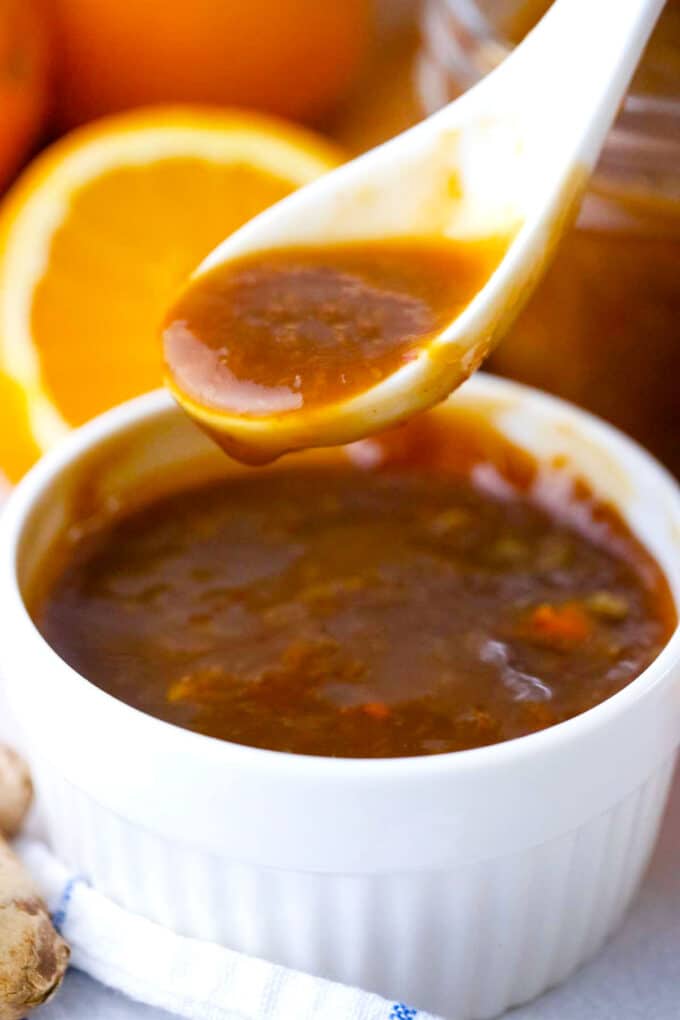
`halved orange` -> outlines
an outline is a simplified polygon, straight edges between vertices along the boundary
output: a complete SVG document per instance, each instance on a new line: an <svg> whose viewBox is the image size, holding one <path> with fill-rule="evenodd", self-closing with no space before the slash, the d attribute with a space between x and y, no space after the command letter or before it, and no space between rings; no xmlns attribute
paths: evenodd
<svg viewBox="0 0 680 1020"><path fill-rule="evenodd" d="M13 479L67 430L110 406L161 383L157 329L167 305L184 278L220 240L264 208L336 165L341 157L335 148L305 130L257 115L229 113L190 107L153 108L104 120L68 135L34 161L9 195L0 215L0 436L0 469Z"/></svg>

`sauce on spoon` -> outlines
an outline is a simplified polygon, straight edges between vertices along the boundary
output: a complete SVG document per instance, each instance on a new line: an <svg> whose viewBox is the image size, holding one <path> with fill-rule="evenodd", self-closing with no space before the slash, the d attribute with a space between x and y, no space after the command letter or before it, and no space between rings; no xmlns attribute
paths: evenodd
<svg viewBox="0 0 680 1020"><path fill-rule="evenodd" d="M464 242L399 239L320 247L290 248L262 252L223 264L193 280L168 315L162 332L167 379L183 404L237 417L303 416L310 410L343 402L377 385L408 362L418 358L432 340L476 296L501 259L508 241L498 239ZM246 459L264 459L228 444L230 451ZM223 427L214 436L225 446Z"/></svg>

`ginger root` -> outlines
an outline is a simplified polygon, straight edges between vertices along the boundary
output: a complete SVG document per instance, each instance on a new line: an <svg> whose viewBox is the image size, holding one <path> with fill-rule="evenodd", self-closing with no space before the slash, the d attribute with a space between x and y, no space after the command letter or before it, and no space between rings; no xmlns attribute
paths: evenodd
<svg viewBox="0 0 680 1020"><path fill-rule="evenodd" d="M4 839L0 835L0 1020L21 1020L29 1010L46 1001L59 985L68 965L69 947L53 927L46 905L23 866ZM32 798L32 786L27 767L21 758L10 749L0 745L0 831L8 836L15 835L23 822Z"/></svg>
<svg viewBox="0 0 680 1020"><path fill-rule="evenodd" d="M69 947L52 925L47 908L21 863L4 840L0 839L0 1020L21 1020L29 1010L46 1001L60 983L68 965Z"/></svg>
<svg viewBox="0 0 680 1020"><path fill-rule="evenodd" d="M21 757L11 748L0 744L0 833L8 838L12 838L20 831L32 800L33 788L28 767Z"/></svg>

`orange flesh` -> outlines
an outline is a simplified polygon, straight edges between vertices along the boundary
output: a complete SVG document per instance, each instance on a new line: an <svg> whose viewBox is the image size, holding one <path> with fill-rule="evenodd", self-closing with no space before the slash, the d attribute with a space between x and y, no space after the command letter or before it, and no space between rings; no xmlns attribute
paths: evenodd
<svg viewBox="0 0 680 1020"><path fill-rule="evenodd" d="M157 386L161 368L155 336L169 300L195 265L223 238L266 207L293 191L292 184L248 165L223 166L208 160L174 157L148 164L112 170L83 187L74 198L66 224L56 232L50 247L47 271L35 289L31 327L39 352L45 385L68 424L78 425L109 406Z"/></svg>
<svg viewBox="0 0 680 1020"><path fill-rule="evenodd" d="M10 482L16 482L38 457L40 453L30 429L27 401L24 393L18 385L0 370L0 500L2 495L2 485L3 477Z"/></svg>
<svg viewBox="0 0 680 1020"><path fill-rule="evenodd" d="M453 242L413 240L365 242L325 247L293 248L260 253L220 266L193 282L166 318L163 339L167 371L174 388L199 406L242 416L255 417L284 414L343 401L373 387L413 359L468 304L490 276L502 256L505 244L499 241Z"/></svg>

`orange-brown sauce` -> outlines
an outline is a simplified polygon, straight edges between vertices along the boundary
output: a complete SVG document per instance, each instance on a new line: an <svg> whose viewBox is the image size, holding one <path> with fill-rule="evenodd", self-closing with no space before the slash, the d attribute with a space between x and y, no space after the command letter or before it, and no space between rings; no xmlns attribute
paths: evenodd
<svg viewBox="0 0 680 1020"><path fill-rule="evenodd" d="M501 259L505 244L498 241L444 243L440 241L390 241L360 242L323 248L291 248L256 254L218 267L192 283L167 317L162 336L167 372L176 388L200 405L241 415L282 414L343 400L371 387L414 358L430 340L472 300Z"/></svg>
<svg viewBox="0 0 680 1020"><path fill-rule="evenodd" d="M575 484L571 501L563 499L559 517L533 499L534 461L473 417L442 425L431 415L351 449L347 460L254 473L193 488L89 525L71 541L65 567L33 604L36 623L55 650L94 684L145 712L205 734L250 745L300 753L349 757L381 757L430 754L490 744L533 732L584 711L624 687L647 666L667 640L676 622L671 596L659 568L612 509L597 502L584 484Z"/></svg>

